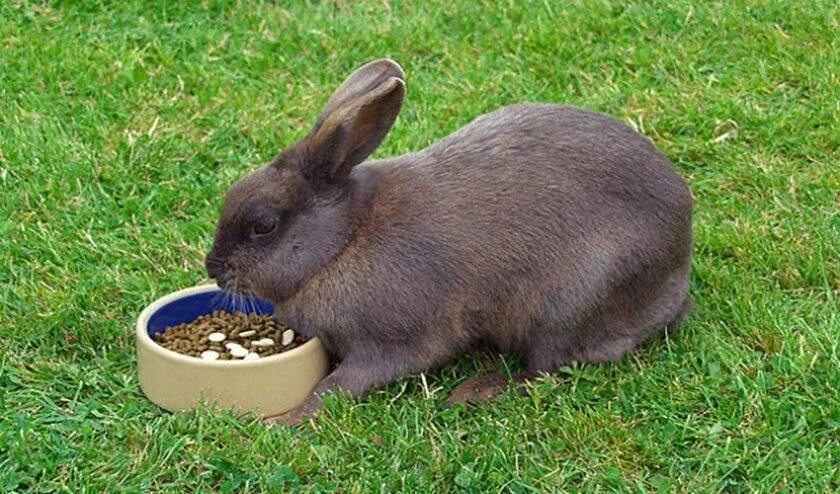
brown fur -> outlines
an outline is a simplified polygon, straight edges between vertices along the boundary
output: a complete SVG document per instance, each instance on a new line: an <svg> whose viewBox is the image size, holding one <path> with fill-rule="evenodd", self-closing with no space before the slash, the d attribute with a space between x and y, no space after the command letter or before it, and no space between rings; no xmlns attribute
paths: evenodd
<svg viewBox="0 0 840 494"><path fill-rule="evenodd" d="M208 256L208 271L223 286L269 299L277 306L277 317L307 336L318 336L339 363L295 416L317 409L320 394L338 387L356 396L408 373L420 372L445 364L478 344L523 356L529 373L550 372L569 362L602 362L619 358L656 331L679 322L687 308L691 257L691 194L668 160L645 139L618 121L582 109L554 104L526 104L507 107L483 116L425 150L403 156L360 163L377 147L395 120L404 96L403 71L392 61L380 60L362 67L339 88L307 138L231 188L223 208L213 250Z"/></svg>

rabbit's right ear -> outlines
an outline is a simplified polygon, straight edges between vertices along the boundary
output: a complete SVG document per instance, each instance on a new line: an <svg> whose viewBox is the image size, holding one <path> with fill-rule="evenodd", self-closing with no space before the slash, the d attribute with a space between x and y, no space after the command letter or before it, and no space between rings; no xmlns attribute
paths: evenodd
<svg viewBox="0 0 840 494"><path fill-rule="evenodd" d="M299 170L310 180L331 183L340 182L348 176L352 168L366 158L376 149L392 126L400 110L405 92L403 79L391 75L395 69L403 73L395 63L388 61L377 61L363 67L350 76L331 98L314 129L299 145L303 159Z"/></svg>

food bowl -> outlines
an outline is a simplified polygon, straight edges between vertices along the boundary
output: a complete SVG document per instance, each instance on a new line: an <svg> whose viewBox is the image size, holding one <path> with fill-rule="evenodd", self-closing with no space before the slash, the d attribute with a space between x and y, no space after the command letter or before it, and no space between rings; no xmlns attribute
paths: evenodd
<svg viewBox="0 0 840 494"><path fill-rule="evenodd" d="M288 351L254 360L222 360L208 361L174 352L161 346L153 340L153 336L169 327L188 322L217 310L236 311L246 307L260 314L273 314L272 304L259 299L241 300L234 306L216 285L203 285L174 292L155 301L143 310L136 324L138 371L141 389L150 400L166 410L175 411L190 409L201 403L209 403L219 408L242 412L248 411L267 416L283 413L301 404L327 372L328 357L318 339L314 338L299 346Z"/></svg>

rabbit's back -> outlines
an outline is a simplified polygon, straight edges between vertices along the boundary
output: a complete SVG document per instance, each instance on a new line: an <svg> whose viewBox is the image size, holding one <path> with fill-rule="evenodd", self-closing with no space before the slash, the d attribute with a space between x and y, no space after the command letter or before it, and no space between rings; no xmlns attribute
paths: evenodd
<svg viewBox="0 0 840 494"><path fill-rule="evenodd" d="M637 243L639 252L657 245L690 242L691 197L688 188L669 162L647 140L623 124L602 115L569 106L544 104L526 104L507 107L483 116L425 150L412 155L368 164L383 176L379 201L399 230L410 229L417 235L458 251L458 255L477 252L501 262L545 262L551 257L581 256L604 259Z"/></svg>
<svg viewBox="0 0 840 494"><path fill-rule="evenodd" d="M580 205L588 199L604 206L604 196L612 198L608 203L633 203L639 207L667 205L670 210L690 203L689 191L668 160L647 140L625 125L609 117L574 107L552 104L521 104L503 108L479 118L420 153L414 164L423 168L424 181L449 197L460 197L468 201L482 198L486 200L506 198L509 205L540 201L544 199L567 200L574 197Z"/></svg>

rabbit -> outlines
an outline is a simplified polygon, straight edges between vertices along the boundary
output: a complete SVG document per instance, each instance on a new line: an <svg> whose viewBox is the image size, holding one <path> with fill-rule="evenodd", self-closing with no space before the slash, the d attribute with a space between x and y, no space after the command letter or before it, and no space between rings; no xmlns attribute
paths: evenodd
<svg viewBox="0 0 840 494"><path fill-rule="evenodd" d="M315 413L325 393L340 390L357 397L406 375L438 368L478 345L522 357L526 371L513 377L516 383L571 363L596 363L616 360L655 333L679 324L690 307L692 197L689 188L667 158L643 137L625 125L601 114L561 104L518 104L487 113L426 149L396 157L366 161L394 124L405 96L405 73L395 61L384 59L370 62L352 73L330 98L310 133L299 143L280 152L271 162L234 184L227 192L205 268L223 289L271 300L276 318L306 337L317 337L337 364L301 406L266 422L295 423ZM447 404L486 399L508 388L508 375L490 373L457 386Z"/></svg>

